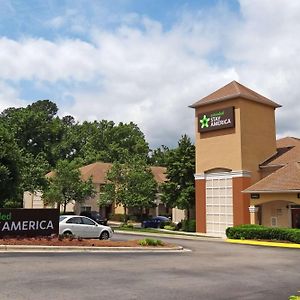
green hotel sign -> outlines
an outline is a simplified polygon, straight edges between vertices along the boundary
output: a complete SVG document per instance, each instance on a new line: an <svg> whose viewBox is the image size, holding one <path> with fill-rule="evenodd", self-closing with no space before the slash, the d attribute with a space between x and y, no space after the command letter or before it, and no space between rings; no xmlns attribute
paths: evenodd
<svg viewBox="0 0 300 300"><path fill-rule="evenodd" d="M198 116L198 129L200 133L205 132L228 128L232 128L235 126L234 111L234 107L230 107L222 109L213 111L212 111L200 113Z"/></svg>

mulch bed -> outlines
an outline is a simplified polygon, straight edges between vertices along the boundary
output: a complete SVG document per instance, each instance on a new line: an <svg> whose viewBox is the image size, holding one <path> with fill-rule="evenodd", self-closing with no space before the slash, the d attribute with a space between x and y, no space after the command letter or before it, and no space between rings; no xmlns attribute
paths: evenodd
<svg viewBox="0 0 300 300"><path fill-rule="evenodd" d="M46 238L40 237L42 238L10 238L0 239L0 245L25 245L29 246L33 245L40 246L74 246L97 247L140 247L139 240L119 241L104 240L88 239L79 239L75 238L71 239L68 238L60 239L56 237ZM170 247L175 246L167 243L166 243L162 246L158 246L158 248L165 247Z"/></svg>

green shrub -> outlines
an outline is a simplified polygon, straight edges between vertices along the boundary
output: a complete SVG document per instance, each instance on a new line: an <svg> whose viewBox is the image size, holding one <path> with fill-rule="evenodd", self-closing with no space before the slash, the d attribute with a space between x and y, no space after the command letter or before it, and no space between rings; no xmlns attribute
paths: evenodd
<svg viewBox="0 0 300 300"><path fill-rule="evenodd" d="M171 225L166 225L165 224L164 229L169 230L170 230L174 231L176 227L177 226Z"/></svg>
<svg viewBox="0 0 300 300"><path fill-rule="evenodd" d="M120 222L124 222L124 215L122 214L111 214L109 217L110 220Z"/></svg>
<svg viewBox="0 0 300 300"><path fill-rule="evenodd" d="M191 232L195 232L196 230L196 220L184 220L180 223L182 223L182 228L181 226L182 231Z"/></svg>
<svg viewBox="0 0 300 300"><path fill-rule="evenodd" d="M146 238L147 239L139 240L139 244L142 246L163 246L164 244L161 240Z"/></svg>
<svg viewBox="0 0 300 300"><path fill-rule="evenodd" d="M277 240L288 241L296 243L300 243L300 229L284 228L279 228L267 227L260 225L255 225L245 224L247 225L242 225L226 228L226 237L233 239L246 239L269 240Z"/></svg>
<svg viewBox="0 0 300 300"><path fill-rule="evenodd" d="M133 229L134 228L133 224L126 224L124 223L120 225L120 228L125 229Z"/></svg>

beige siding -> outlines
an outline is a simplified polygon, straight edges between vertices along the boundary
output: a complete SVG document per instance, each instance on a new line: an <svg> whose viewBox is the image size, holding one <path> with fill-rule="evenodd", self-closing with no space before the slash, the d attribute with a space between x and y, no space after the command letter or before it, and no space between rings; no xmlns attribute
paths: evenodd
<svg viewBox="0 0 300 300"><path fill-rule="evenodd" d="M271 202L263 204L261 208L262 210L262 225L267 226L272 226L272 217L274 221L275 219L277 224L276 227L289 227L291 226L290 219L290 211L288 207L289 202L283 201L274 201L276 202Z"/></svg>

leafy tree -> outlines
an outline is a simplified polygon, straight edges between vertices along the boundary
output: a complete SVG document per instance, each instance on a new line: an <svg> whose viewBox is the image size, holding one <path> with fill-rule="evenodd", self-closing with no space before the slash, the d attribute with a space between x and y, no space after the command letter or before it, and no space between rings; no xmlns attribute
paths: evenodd
<svg viewBox="0 0 300 300"><path fill-rule="evenodd" d="M114 163L111 169L107 174L107 183L104 188L104 193L100 195L99 201L99 205L106 205L112 201L117 205L120 204L124 206L124 219L127 223L127 208L148 208L153 206L157 190L157 184L150 169L143 160L137 159L133 159L123 164L118 162Z"/></svg>
<svg viewBox="0 0 300 300"><path fill-rule="evenodd" d="M0 207L6 206L10 206L9 203L12 205L16 205L16 207L20 207L21 203L21 196L19 188L20 178L20 158L21 158L19 149L14 139L12 134L0 123Z"/></svg>
<svg viewBox="0 0 300 300"><path fill-rule="evenodd" d="M167 204L171 207L177 207L180 209L186 209L188 213L188 219L189 217L189 209L194 207L195 203L194 175L195 169L195 148L190 139L187 135L183 135L178 143L178 147L169 151L167 162L167 177L168 181L162 186L163 195L162 196L162 201Z"/></svg>
<svg viewBox="0 0 300 300"><path fill-rule="evenodd" d="M120 123L117 126L114 122L105 120L90 122L84 122L80 124L72 122L69 117L63 120L63 127L64 129L63 136L60 143L54 149L56 156L66 159L71 160L75 159L79 161L83 164L91 163L96 161L111 162L118 161L123 163L127 160L133 157L138 156L146 159L149 149L148 145L143 134L137 126L132 122L128 124Z"/></svg>
<svg viewBox="0 0 300 300"><path fill-rule="evenodd" d="M87 181L82 181L80 177L80 172L73 163L66 161L59 161L56 169L52 177L49 178L49 185L44 191L43 195L43 199L46 204L55 205L63 205L64 211L65 213L67 204L73 201L79 203L83 202L90 197L94 196L95 192L92 182L91 178Z"/></svg>
<svg viewBox="0 0 300 300"><path fill-rule="evenodd" d="M23 191L29 191L33 193L36 190L43 190L47 185L47 179L45 175L50 168L50 166L43 152L41 152L35 157L30 153L25 153L22 155L20 167L21 177L20 189Z"/></svg>
<svg viewBox="0 0 300 300"><path fill-rule="evenodd" d="M3 111L0 116L0 120L10 131L13 135L20 149L24 149L24 151L30 153L35 157L42 152L46 155L47 159L51 166L55 166L56 160L54 156L53 157L52 149L54 145L60 142L62 134L62 123L60 119L54 115L57 113L57 108L56 104L48 100L40 100L24 108L10 108Z"/></svg>
<svg viewBox="0 0 300 300"><path fill-rule="evenodd" d="M168 155L170 151L170 149L166 146L162 145L162 146L156 149L150 151L150 155L148 159L149 164L153 166L165 166L167 165Z"/></svg>

